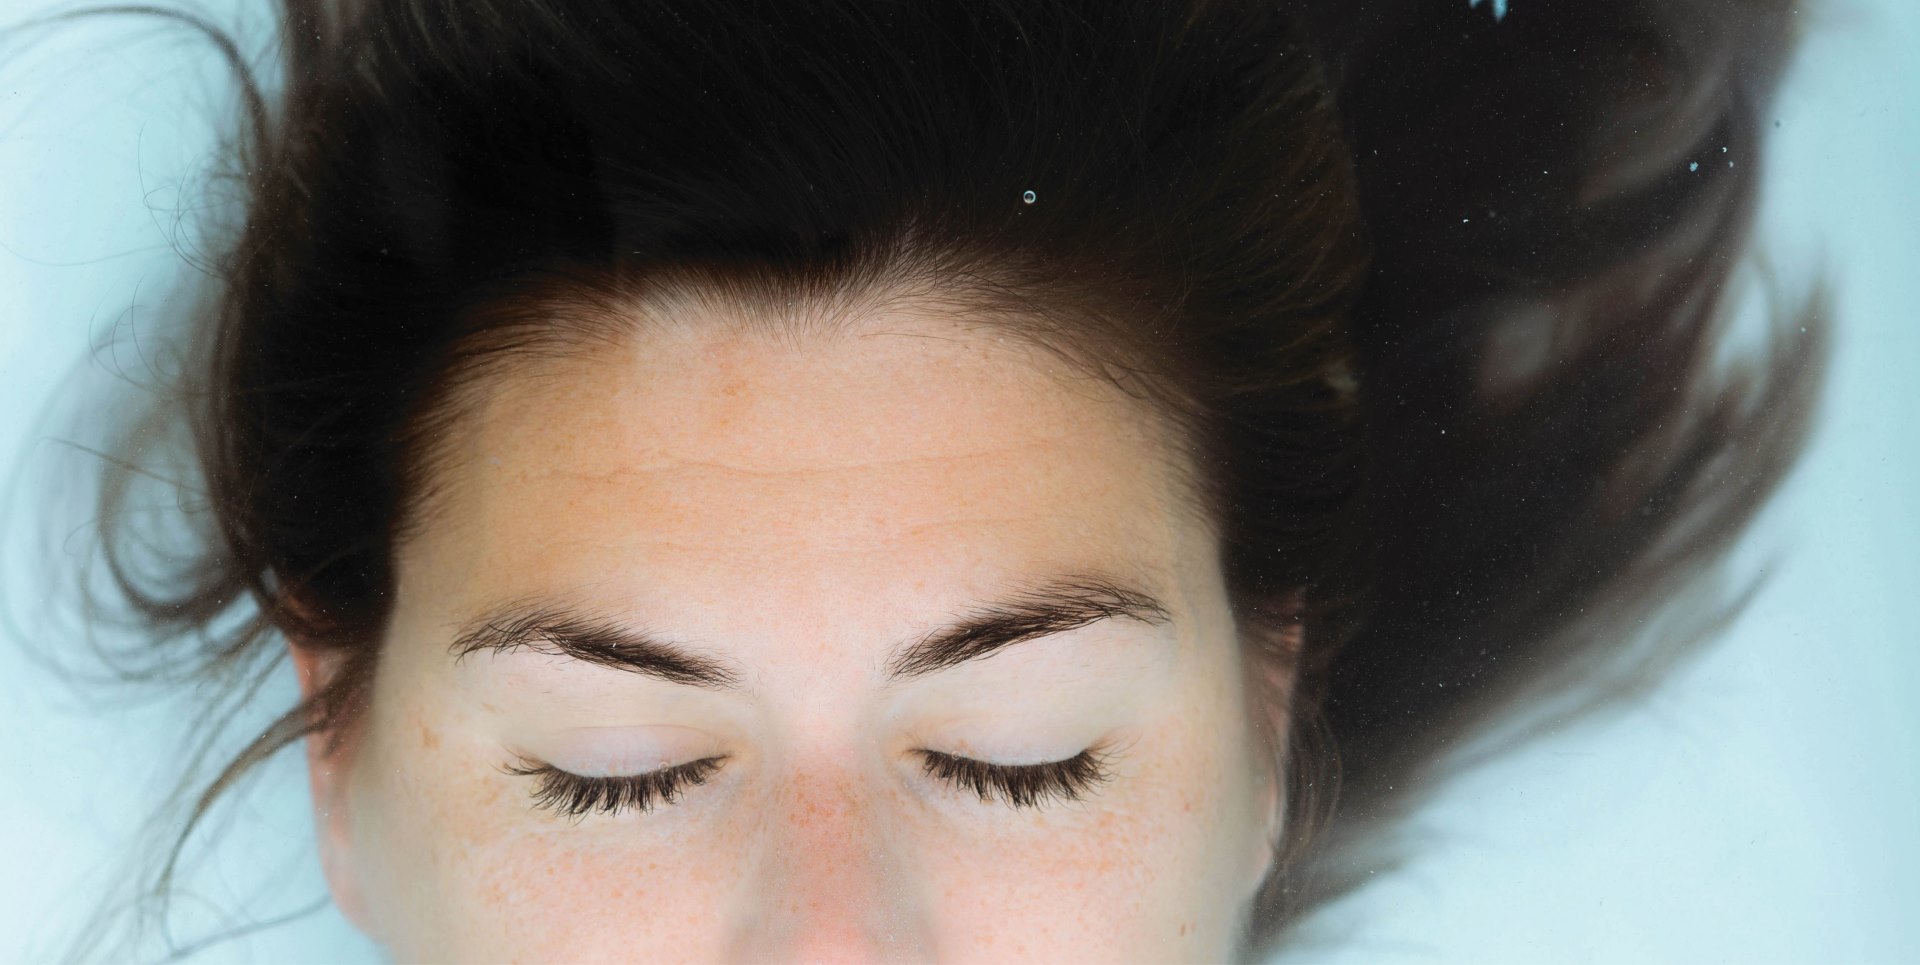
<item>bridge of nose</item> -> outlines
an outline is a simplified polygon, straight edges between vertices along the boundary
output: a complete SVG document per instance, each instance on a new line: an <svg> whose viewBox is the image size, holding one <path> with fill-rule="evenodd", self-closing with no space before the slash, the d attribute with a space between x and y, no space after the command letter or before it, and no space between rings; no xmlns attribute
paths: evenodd
<svg viewBox="0 0 1920 965"><path fill-rule="evenodd" d="M741 887L749 905L737 944L743 961L926 961L932 953L914 878L912 847L888 808L897 806L876 787L873 776L845 766L808 768L804 774L795 774L774 794L757 830L756 859L740 869L750 877Z"/></svg>

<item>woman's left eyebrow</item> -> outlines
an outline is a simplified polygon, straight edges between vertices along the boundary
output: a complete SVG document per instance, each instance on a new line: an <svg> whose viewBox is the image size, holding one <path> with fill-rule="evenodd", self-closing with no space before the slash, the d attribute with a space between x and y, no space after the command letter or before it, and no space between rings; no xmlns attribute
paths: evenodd
<svg viewBox="0 0 1920 965"><path fill-rule="evenodd" d="M965 615L899 646L886 665L890 681L930 674L979 659L1016 644L1064 633L1106 620L1121 619L1159 626L1171 622L1170 610L1160 600L1137 585L1103 574L1077 574L1020 584L1010 595L975 605ZM527 649L646 675L674 683L724 691L743 691L744 674L725 660L704 655L702 649L639 628L558 605L521 603L507 606L466 626L448 648L456 662L474 652L504 652Z"/></svg>

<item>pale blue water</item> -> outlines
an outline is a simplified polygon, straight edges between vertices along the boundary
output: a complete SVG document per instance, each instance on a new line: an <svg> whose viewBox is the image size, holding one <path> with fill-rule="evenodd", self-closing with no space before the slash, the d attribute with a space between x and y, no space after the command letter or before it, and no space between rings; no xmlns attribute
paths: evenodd
<svg viewBox="0 0 1920 965"><path fill-rule="evenodd" d="M1920 67L1920 2L1877 0L1841 9L1818 24L1780 98L1768 163L1762 239L1789 276L1824 259L1840 279L1838 340L1828 398L1810 457L1742 549L1741 566L1772 569L1769 586L1715 651L1627 714L1570 731L1478 772L1443 795L1415 824L1421 854L1410 867L1323 914L1291 961L1920 961L1920 434ZM53 458L31 423L61 377L87 353L89 324L103 328L133 304L141 321L179 264L168 245L179 180L201 160L222 77L211 56L176 32L94 26L73 28L0 76L0 451ZM0 958L31 960L49 955L99 882L92 877L137 828L180 761L166 704L101 715L79 713L9 646L0 655ZM278 758L232 814L216 859L177 918L180 937L302 907L325 893L312 857L304 772L291 754ZM331 909L203 952L195 961L377 961L379 954ZM0 586L14 607L33 589L15 523ZM262 694L263 709L293 702L291 671ZM100 355L139 372L140 347L128 343ZM8 16L51 5L11 0Z"/></svg>

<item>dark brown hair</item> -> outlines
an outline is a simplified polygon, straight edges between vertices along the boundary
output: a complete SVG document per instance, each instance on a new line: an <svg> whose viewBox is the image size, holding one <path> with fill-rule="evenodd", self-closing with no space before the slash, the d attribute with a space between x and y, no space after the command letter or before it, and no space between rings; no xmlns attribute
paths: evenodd
<svg viewBox="0 0 1920 965"><path fill-rule="evenodd" d="M1698 582L1784 474L1803 441L1823 359L1823 296L1779 312L1767 353L1728 374L1711 367L1753 211L1767 109L1795 27L1783 0L1523 0L1503 19L1463 1L843 0L708 3L530 0L283 0L282 73L269 97L218 27L164 7L99 8L171 16L221 42L242 75L243 108L223 176L246 201L181 336L195 354L182 389L153 404L106 475L99 531L118 597L148 632L128 674L258 684L285 653L282 636L346 655L343 671L313 700L291 708L201 790L151 890L164 896L193 825L251 768L309 733L339 734L363 704L390 608L392 547L420 522L435 438L462 410L462 386L525 353L572 350L603 336L644 292L717 290L756 303L824 304L909 288L1005 326L1153 401L1187 445L1200 509L1216 527L1251 666L1290 721L1287 839L1246 936L1249 954L1268 951L1302 912L1391 861L1381 830L1436 781L1452 747L1532 708L1566 714L1616 698L1694 648L1741 593L1675 635L1635 629ZM141 473L140 441L169 424L191 427L193 519L200 542L183 564L177 538L156 555L120 511Z"/></svg>

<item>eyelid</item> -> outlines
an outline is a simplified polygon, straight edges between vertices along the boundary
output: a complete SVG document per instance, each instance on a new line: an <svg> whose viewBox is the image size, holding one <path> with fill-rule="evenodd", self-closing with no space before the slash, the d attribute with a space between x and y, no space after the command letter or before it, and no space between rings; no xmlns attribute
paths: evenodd
<svg viewBox="0 0 1920 965"><path fill-rule="evenodd" d="M1113 779L1108 766L1111 755L1106 748L1095 745L1065 759L1031 764L998 764L924 748L915 751L922 755L924 773L959 789L973 791L984 803L998 799L1014 809L1040 808L1052 801L1077 801ZM543 778L533 794L536 806L579 820L592 811L614 814L628 808L650 813L656 799L670 805L689 787L705 784L728 758L727 754L702 758L637 774L593 777L578 774L516 754L521 765L501 765L500 770L510 775Z"/></svg>
<svg viewBox="0 0 1920 965"><path fill-rule="evenodd" d="M721 766L727 755L712 756L637 774L591 777L564 770L517 754L521 765L504 765L499 769L510 775L541 777L540 783L534 792L534 807L547 809L578 820L591 810L611 815L628 808L650 813L657 798L670 806L687 787L703 785Z"/></svg>
<svg viewBox="0 0 1920 965"><path fill-rule="evenodd" d="M1108 764L1111 755L1102 747L1090 747L1073 756L1056 761L1017 765L997 764L924 748L917 751L923 758L923 772L958 788L975 792L983 802L991 802L998 796L1007 806L1015 808L1038 808L1053 800L1078 800L1112 780Z"/></svg>

